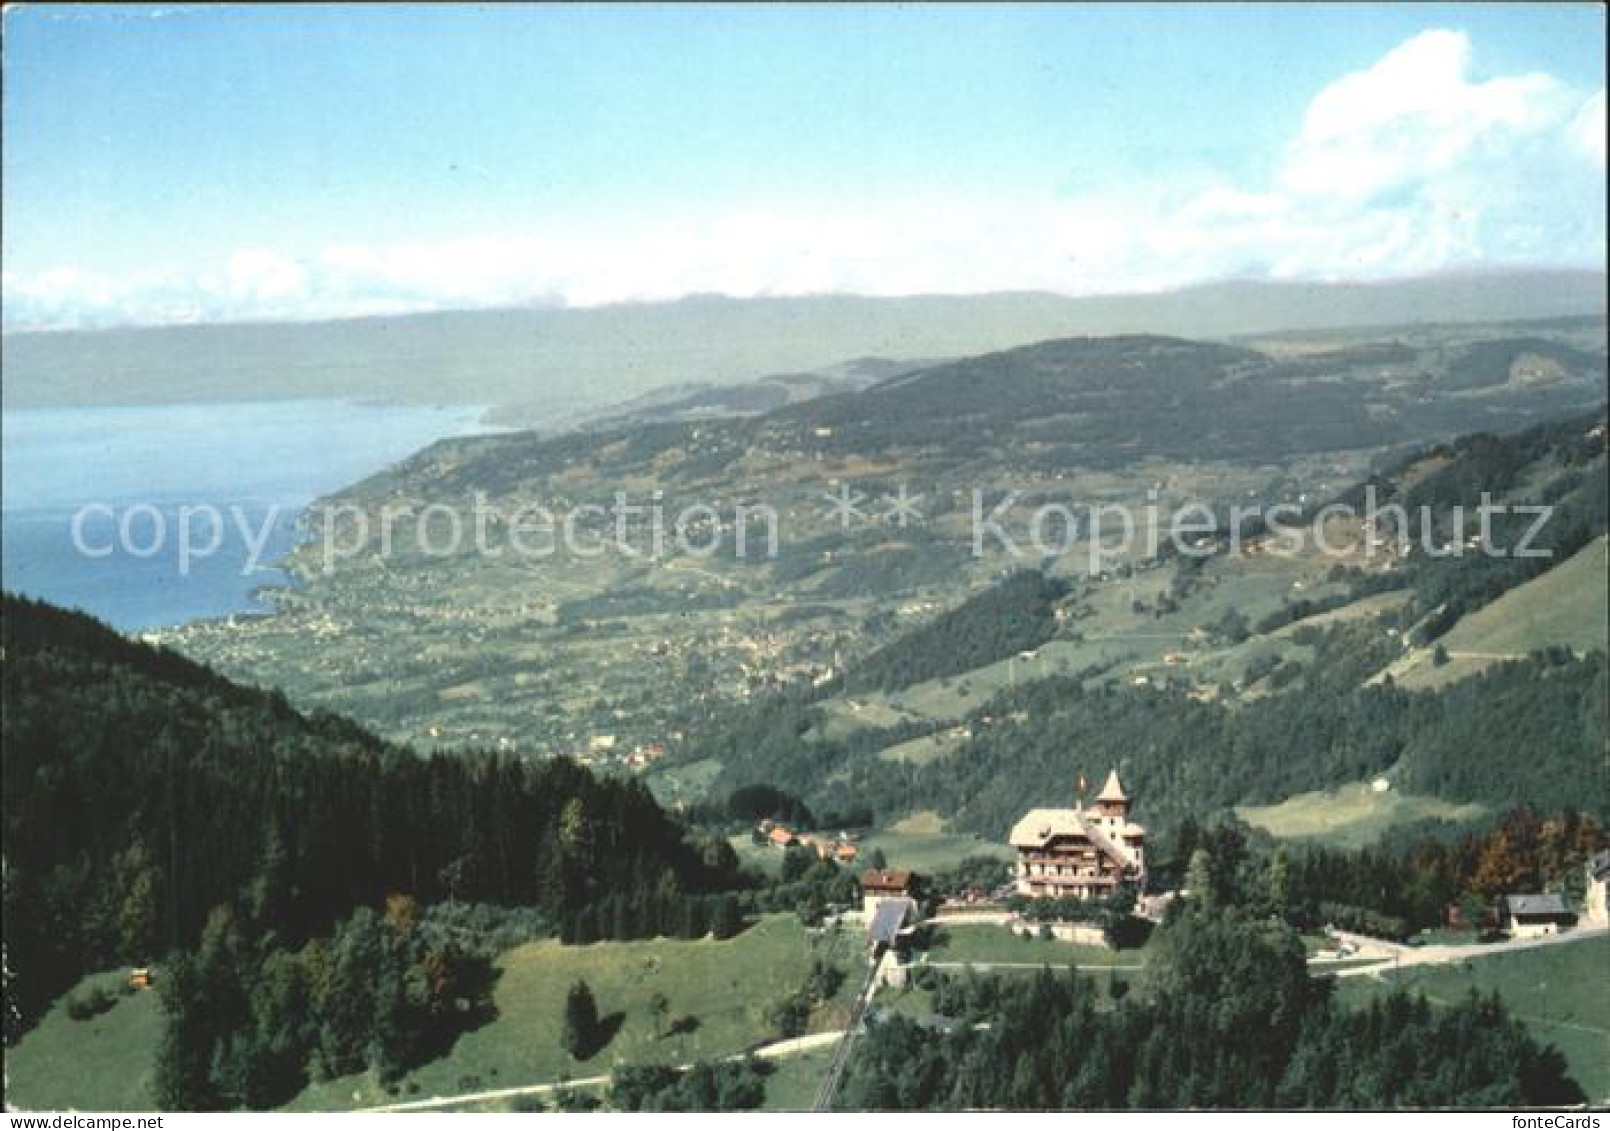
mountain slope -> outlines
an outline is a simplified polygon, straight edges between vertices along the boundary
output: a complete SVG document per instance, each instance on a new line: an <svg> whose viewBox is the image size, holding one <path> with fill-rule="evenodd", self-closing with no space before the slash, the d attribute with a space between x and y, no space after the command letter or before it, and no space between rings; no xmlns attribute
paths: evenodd
<svg viewBox="0 0 1610 1131"><path fill-rule="evenodd" d="M1001 649L974 657L972 671L950 662L972 654L949 640L949 623L965 623L969 610L998 607L1007 587L971 599L885 644L866 661L875 681L850 669L851 698L826 688L779 695L691 738L678 754L721 764L714 792L763 781L780 786L822 811L869 805L885 823L911 811L938 811L957 830L998 838L1020 812L1057 795L1055 786L1121 766L1148 816L1172 820L1203 809L1261 804L1386 776L1398 790L1425 796L1419 813L1468 813L1525 804L1545 813L1576 806L1603 817L1610 809L1601 771L1607 691L1604 617L1606 501L1603 415L1596 413L1501 435L1472 435L1396 460L1370 480L1381 505L1405 505L1416 520L1405 552L1334 544L1331 551L1254 544L1259 553L1233 553L1225 536L1211 556L1126 564L1111 578L1074 583L1029 662L1001 672ZM1452 643L1464 631L1506 631L1515 653L1493 658L1490 670L1429 693L1373 676ZM1495 548L1515 548L1524 532L1542 557L1493 556L1469 547L1461 525L1484 495L1505 507L1552 505L1552 515L1536 533L1529 512L1500 513L1490 523ZM913 761L891 753L930 735L941 742L933 756Z"/></svg>
<svg viewBox="0 0 1610 1131"><path fill-rule="evenodd" d="M86 617L7 595L0 606L0 676L3 680L5 945L17 1003L26 1015L86 971L146 961L194 943L214 906L228 904L285 940L319 934L352 909L403 892L423 901L456 898L531 905L555 919L601 896L670 884L695 892L725 875L702 861L675 825L636 782L600 781L565 759L534 766L475 754L424 757L388 744L337 716L298 714L281 696L235 686L192 662L127 641Z"/></svg>
<svg viewBox="0 0 1610 1131"><path fill-rule="evenodd" d="M905 630L985 589L1007 571L1036 567L1091 583L1083 645L1060 644L1047 663L1161 662L1195 630L1217 624L1237 605L1249 620L1310 615L1285 599L1336 602L1347 590L1310 556L1266 555L1242 569L1210 568L1202 586L1167 562L1092 558L1088 538L1051 523L1046 554L1025 538L1038 508L1159 508L1313 505L1431 440L1475 429L1503 431L1596 408L1602 401L1602 320L1528 327L1424 327L1279 341L1258 349L1153 336L1056 340L899 374L859 393L821 397L749 418L627 424L550 437L519 432L444 441L325 501L365 512L367 541L339 532L327 564L315 539L293 561L306 584L274 595L281 612L249 623L195 625L163 637L229 673L281 687L299 703L340 709L400 741L572 753L610 763L661 747L720 707L792 680L826 678ZM454 554L422 554L417 519L397 519L390 555L379 557L380 511L446 505L468 519L478 495L505 517L537 504L559 519L597 506L581 540L605 539L603 555L571 554L557 536L532 555L517 552L496 523L485 555L465 536ZM1472 397L1443 385L1480 342L1524 339L1558 344L1556 379ZM618 550L607 515L622 497L633 506L657 500L667 535L686 506L713 509L720 530L709 550L694 551L670 536L655 552L645 515ZM1278 639L1215 657L1191 674L1215 686L1291 650ZM977 500L1018 500L1005 522L1015 546L975 540ZM754 524L746 553L737 551L737 510L762 507L776 514L775 540ZM905 489L917 515L887 513ZM1466 460L1476 483L1497 464ZM855 503L855 514L835 511L838 496Z"/></svg>
<svg viewBox="0 0 1610 1131"><path fill-rule="evenodd" d="M1441 686L1503 662L1546 648L1565 648L1580 652L1610 650L1610 600L1606 592L1607 566L1605 537L1601 536L1544 574L1509 590L1489 604L1461 618L1433 646L1416 649L1386 670L1401 686L1417 688ZM1437 646L1441 647L1445 662L1437 661Z"/></svg>

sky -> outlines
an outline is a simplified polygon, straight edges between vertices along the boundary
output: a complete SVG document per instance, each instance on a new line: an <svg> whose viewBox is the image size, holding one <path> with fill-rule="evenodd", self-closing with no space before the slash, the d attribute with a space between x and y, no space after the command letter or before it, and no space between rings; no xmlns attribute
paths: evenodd
<svg viewBox="0 0 1610 1131"><path fill-rule="evenodd" d="M290 318L529 304L586 306L714 293L737 295L972 293L1029 289L1071 294L1153 291L1222 278L1371 279L1499 266L1605 266L1605 12L1599 5L998 5L923 6L11 7L4 12L3 327L10 329Z"/></svg>

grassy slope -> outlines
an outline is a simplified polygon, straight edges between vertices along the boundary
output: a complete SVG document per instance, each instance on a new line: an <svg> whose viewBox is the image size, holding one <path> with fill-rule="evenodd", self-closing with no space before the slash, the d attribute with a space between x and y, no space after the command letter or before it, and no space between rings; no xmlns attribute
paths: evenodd
<svg viewBox="0 0 1610 1131"><path fill-rule="evenodd" d="M861 845L861 861L867 860L875 849L882 851L890 867L932 873L953 867L966 857L980 855L1010 858L1010 850L1001 844L984 840L972 834L951 833L944 831L944 822L931 809L912 815L867 837Z"/></svg>
<svg viewBox="0 0 1610 1131"><path fill-rule="evenodd" d="M935 734L926 735L887 747L878 754L881 760L892 762L902 762L914 765L925 765L949 754L960 741L952 731L942 731Z"/></svg>
<svg viewBox="0 0 1610 1131"><path fill-rule="evenodd" d="M1449 652L1527 652L1549 645L1565 645L1580 651L1605 648L1610 604L1606 588L1606 538L1600 537L1559 565L1464 618L1444 638Z"/></svg>
<svg viewBox="0 0 1610 1131"><path fill-rule="evenodd" d="M1432 689L1477 672L1494 663L1549 646L1567 646L1578 652L1606 649L1610 607L1606 586L1607 544L1602 536L1546 573L1510 591L1493 602L1462 618L1440 641L1450 654L1450 662L1440 668L1430 664L1431 650L1423 649L1400 663L1402 674L1393 673L1401 686Z"/></svg>
<svg viewBox="0 0 1610 1131"><path fill-rule="evenodd" d="M737 938L720 942L661 940L568 947L549 941L519 947L499 960L503 973L496 990L497 1020L461 1038L449 1055L410 1074L402 1084L417 1083L421 1096L605 1074L618 1064L685 1062L731 1055L773 1037L765 1017L769 1005L803 983L811 955L811 944L796 917L772 916ZM559 1046L564 996L577 978L589 982L603 1016L622 1013L621 1028L609 1045L585 1062L577 1062ZM320 1111L387 1102L389 1097L367 1076L312 1086L292 1106ZM649 1003L656 991L669 998L671 1019L687 1014L699 1018L699 1029L685 1036L656 1038ZM839 964L848 966L848 951L840 947ZM831 1016L818 1018L827 1027Z"/></svg>
<svg viewBox="0 0 1610 1131"><path fill-rule="evenodd" d="M156 993L148 991L122 997L108 1013L80 1022L67 1016L66 998L81 995L95 985L115 989L125 983L127 970L87 977L69 995L65 995L16 1046L5 1050L6 1101L26 1110L136 1111L153 1109L150 1088L156 1050L162 1034L162 1010Z"/></svg>
<svg viewBox="0 0 1610 1131"><path fill-rule="evenodd" d="M1024 938L999 925L968 924L942 927L940 939L928 953L929 960L935 962L961 962L978 964L980 968L991 963L1043 963L1055 966L1073 964L1083 967L1103 967L1138 965L1144 962L1145 949L1121 951L1037 937Z"/></svg>
<svg viewBox="0 0 1610 1131"><path fill-rule="evenodd" d="M770 1062L772 1070L765 1083L766 1094L763 1109L769 1111L799 1112L812 1110L815 1099L832 1060L832 1048L780 1059Z"/></svg>
<svg viewBox="0 0 1610 1131"><path fill-rule="evenodd" d="M696 761L667 767L656 767L643 775L644 781L662 805L674 805L680 802L697 800L703 797L721 770L721 762L712 758L703 758Z"/></svg>
<svg viewBox="0 0 1610 1131"><path fill-rule="evenodd" d="M1458 821L1474 820L1485 811L1479 804L1458 804L1431 797L1407 795L1394 790L1377 794L1363 783L1295 795L1275 805L1237 808L1237 814L1250 824L1282 839L1311 839L1338 846L1357 847L1372 843L1395 826L1430 818Z"/></svg>
<svg viewBox="0 0 1610 1131"><path fill-rule="evenodd" d="M1610 938L1602 938L1490 957L1449 966L1414 968L1379 978L1349 978L1340 981L1343 1000L1354 1004L1386 990L1395 979L1426 994L1434 1004L1455 1003L1473 988L1485 992L1496 989L1539 1041L1555 1044L1566 1057L1571 1071L1595 1105L1610 1102L1610 997L1602 989L1606 973L1610 971Z"/></svg>
<svg viewBox="0 0 1610 1131"><path fill-rule="evenodd" d="M620 1063L681 1062L727 1056L773 1038L765 1016L770 1005L803 983L814 948L795 916L771 916L731 941L652 941L568 947L549 941L519 947L498 960L502 975L494 992L498 1016L489 1024L460 1038L448 1055L407 1075L393 1095L368 1074L310 1085L289 1107L296 1110L336 1110L604 1074ZM146 1087L161 1032L160 1006L153 993L124 998L105 1016L81 1023L69 1020L61 1003L14 1048L7 1051L8 1098L23 1107L45 1110L148 1110ZM569 986L580 977L590 983L603 1015L622 1013L621 1027L609 1045L585 1062L577 1062L559 1046L563 1001ZM861 980L859 938L846 936L838 942L813 944L849 974L838 999L816 1013L812 1028L842 1026L848 998ZM656 1038L649 1003L656 991L669 998L671 1019L690 1014L700 1019L697 1030L685 1036Z"/></svg>

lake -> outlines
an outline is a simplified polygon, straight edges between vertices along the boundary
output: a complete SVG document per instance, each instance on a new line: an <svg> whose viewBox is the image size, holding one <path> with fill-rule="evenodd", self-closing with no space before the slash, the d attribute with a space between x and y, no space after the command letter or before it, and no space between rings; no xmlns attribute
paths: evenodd
<svg viewBox="0 0 1610 1131"><path fill-rule="evenodd" d="M296 516L314 499L377 472L438 438L484 431L482 407L370 405L323 399L195 405L16 409L0 414L0 576L5 589L83 609L123 630L151 629L203 618L264 610L253 591L289 581L273 564L296 543ZM192 508L190 561L182 568L178 534L181 508ZM212 539L206 506L216 507L225 522L215 552L202 556ZM261 549L251 570L253 542Z"/></svg>

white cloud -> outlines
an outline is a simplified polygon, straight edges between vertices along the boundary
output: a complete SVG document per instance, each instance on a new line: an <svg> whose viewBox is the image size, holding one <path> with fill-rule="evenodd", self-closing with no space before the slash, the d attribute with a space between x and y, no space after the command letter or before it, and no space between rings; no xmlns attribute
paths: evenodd
<svg viewBox="0 0 1610 1131"><path fill-rule="evenodd" d="M1030 289L1075 293L1156 290L1226 275L1307 278L1383 277L1491 261L1604 263L1605 92L1574 91L1546 74L1477 77L1469 41L1461 33L1433 30L1408 39L1365 70L1340 77L1315 95L1264 184L1195 175L1188 183L1131 185L1071 198L951 201L940 196L816 212L750 208L632 228L532 230L380 246L356 240L298 256L266 247L243 250L213 270L143 272L126 278L69 267L4 273L7 327L279 317L309 318L461 307L654 301L705 291L747 296L840 292L878 295Z"/></svg>
<svg viewBox="0 0 1610 1131"><path fill-rule="evenodd" d="M1606 164L1606 91L1601 89L1584 102L1571 123L1570 131L1573 140L1580 150L1602 170Z"/></svg>
<svg viewBox="0 0 1610 1131"><path fill-rule="evenodd" d="M1076 232L1091 233L1106 219L1110 227L1085 246L1097 255L1086 267L1095 277L1176 282L1236 274L1297 278L1355 278L1420 273L1484 262L1560 262L1604 264L1604 91L1586 98L1544 74L1473 78L1470 43L1460 32L1428 31L1399 45L1370 68L1338 79L1313 97L1267 186L1216 183L1176 201L1164 191L1118 199L1098 196L1075 202Z"/></svg>
<svg viewBox="0 0 1610 1131"><path fill-rule="evenodd" d="M1468 37L1450 31L1428 31L1405 42L1369 69L1343 77L1321 91L1310 104L1300 133L1291 145L1281 179L1285 187L1300 194L1362 199L1446 172L1483 143L1505 141L1552 127L1568 109L1565 89L1549 75L1537 74L1471 81Z"/></svg>
<svg viewBox="0 0 1610 1131"><path fill-rule="evenodd" d="M285 302L293 302L307 295L308 273L296 260L269 249L252 249L237 253L229 260L225 271L228 293L237 300L268 305Z"/></svg>

